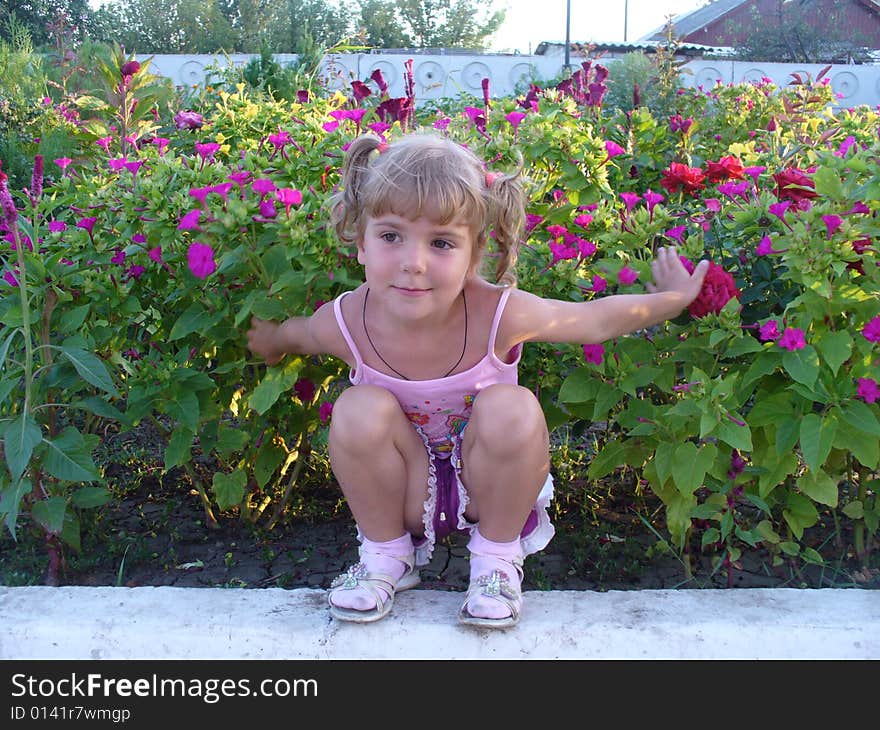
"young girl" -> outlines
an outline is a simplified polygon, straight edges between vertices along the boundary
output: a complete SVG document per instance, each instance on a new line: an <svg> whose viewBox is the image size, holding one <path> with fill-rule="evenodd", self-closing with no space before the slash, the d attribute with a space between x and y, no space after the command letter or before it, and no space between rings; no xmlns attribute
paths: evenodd
<svg viewBox="0 0 880 730"><path fill-rule="evenodd" d="M355 243L366 282L306 317L293 317L280 324L253 319L247 346L272 366L287 353L334 355L349 364L351 386L336 400L328 439L332 467L357 523L361 560L333 581L329 595L330 613L337 619L358 622L378 621L390 611L395 594L419 583L417 567L428 563L436 541L456 530L469 532L470 584L457 619L465 624L502 628L514 625L520 618L523 557L544 548L555 533L546 510L552 496L548 433L542 410L533 393L517 385L517 366L524 342L599 343L676 316L698 295L707 267L703 261L690 276L673 249L661 249L652 265L653 281L648 294L611 296L580 303L543 299L513 287L513 267L524 220L524 196L517 176L487 173L484 163L457 142L420 132L388 144L369 134L352 142L343 165L342 191L332 199L332 220L342 241ZM490 229L500 252L492 284L480 275L479 267Z"/></svg>

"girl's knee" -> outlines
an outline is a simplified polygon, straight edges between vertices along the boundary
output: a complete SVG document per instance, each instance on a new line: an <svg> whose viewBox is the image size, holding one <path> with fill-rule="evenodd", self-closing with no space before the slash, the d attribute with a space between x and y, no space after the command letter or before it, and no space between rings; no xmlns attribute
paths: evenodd
<svg viewBox="0 0 880 730"><path fill-rule="evenodd" d="M356 385L348 388L339 396L334 404L334 412L330 427L330 438L338 442L365 444L374 443L378 440L387 439L394 420L403 416L399 403L390 392L380 387L371 385Z"/></svg>
<svg viewBox="0 0 880 730"><path fill-rule="evenodd" d="M543 441L547 438L546 420L539 402L532 392L522 386L505 384L496 384L481 391L475 398L472 415L466 431L471 431L472 436L486 442L501 442L512 448L518 448L527 443L532 443L537 439Z"/></svg>

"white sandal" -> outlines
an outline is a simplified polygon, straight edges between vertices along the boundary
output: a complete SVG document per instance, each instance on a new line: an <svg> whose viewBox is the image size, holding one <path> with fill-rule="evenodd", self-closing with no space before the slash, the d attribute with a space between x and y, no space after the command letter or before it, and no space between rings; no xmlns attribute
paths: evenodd
<svg viewBox="0 0 880 730"><path fill-rule="evenodd" d="M496 569L487 574L483 574L470 582L467 593L458 614L459 623L472 626L485 627L500 629L513 627L519 622L522 606L522 592L511 585L507 574L502 571ZM468 604L471 599L480 595L489 597L505 605L512 615L500 618L479 617L471 615L467 608ZM515 568L521 582L523 577L522 558L509 563Z"/></svg>
<svg viewBox="0 0 880 730"><path fill-rule="evenodd" d="M396 592L412 588L420 583L420 577L414 566L414 554L406 557L392 556L406 565L406 570L401 578L397 580L388 574L369 572L363 562L355 563L332 581L328 595L331 616L337 619L357 623L367 623L380 620L388 614L392 607ZM362 587L376 599L376 607L363 610L338 606L332 603L332 596L339 591L350 590ZM383 600L383 591L389 596Z"/></svg>

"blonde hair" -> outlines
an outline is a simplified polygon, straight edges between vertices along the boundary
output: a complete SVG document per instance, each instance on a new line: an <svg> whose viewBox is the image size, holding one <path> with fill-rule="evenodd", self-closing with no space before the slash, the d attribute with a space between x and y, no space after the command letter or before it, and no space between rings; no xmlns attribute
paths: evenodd
<svg viewBox="0 0 880 730"><path fill-rule="evenodd" d="M495 282L515 286L514 268L525 219L525 202L519 170L512 174L487 173L485 163L469 150L454 141L431 133L418 132L386 144L375 135L363 135L354 140L347 151L342 170L342 190L331 197L331 220L341 241L354 243L363 237L368 218L390 213L412 220L424 216L441 225L461 219L474 231L473 263L479 264L486 249L490 231L496 246Z"/></svg>

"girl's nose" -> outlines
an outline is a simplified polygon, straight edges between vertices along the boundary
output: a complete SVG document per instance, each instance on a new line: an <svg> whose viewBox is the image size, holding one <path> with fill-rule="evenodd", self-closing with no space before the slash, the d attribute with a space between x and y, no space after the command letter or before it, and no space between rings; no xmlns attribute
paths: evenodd
<svg viewBox="0 0 880 730"><path fill-rule="evenodd" d="M420 246L411 246L406 249L401 261L401 267L402 271L413 274L420 274L424 273L426 266L426 257L424 252Z"/></svg>

